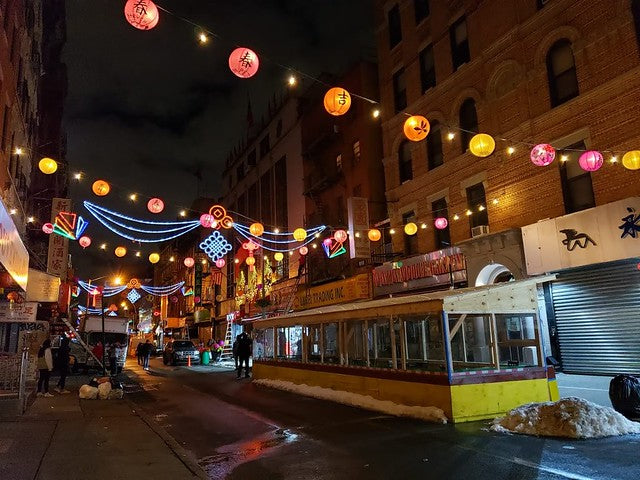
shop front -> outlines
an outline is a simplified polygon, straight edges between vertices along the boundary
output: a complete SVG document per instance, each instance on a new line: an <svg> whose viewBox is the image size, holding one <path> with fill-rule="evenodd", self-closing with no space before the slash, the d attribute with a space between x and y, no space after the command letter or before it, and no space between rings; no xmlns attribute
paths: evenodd
<svg viewBox="0 0 640 480"><path fill-rule="evenodd" d="M604 205L522 227L522 235L528 275L535 275L545 272L555 272L558 279L543 286L552 348L564 371L569 373L596 374L640 373L640 320L638 316L640 305L640 197L632 197Z"/></svg>

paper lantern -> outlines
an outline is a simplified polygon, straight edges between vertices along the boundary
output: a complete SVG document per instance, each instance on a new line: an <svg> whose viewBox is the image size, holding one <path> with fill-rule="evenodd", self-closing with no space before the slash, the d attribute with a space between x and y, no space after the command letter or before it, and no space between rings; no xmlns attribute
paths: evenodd
<svg viewBox="0 0 640 480"><path fill-rule="evenodd" d="M122 257L126 255L127 251L125 247L119 246L115 249L115 255L118 257Z"/></svg>
<svg viewBox="0 0 640 480"><path fill-rule="evenodd" d="M56 172L58 167L56 161L50 158L47 157L43 158L39 161L39 168L42 173L47 174L52 174Z"/></svg>
<svg viewBox="0 0 640 480"><path fill-rule="evenodd" d="M473 136L469 143L469 149L474 156L481 157L486 157L490 155L494 152L495 148L495 141L490 135L481 133Z"/></svg>
<svg viewBox="0 0 640 480"><path fill-rule="evenodd" d="M255 258L252 256L250 256L246 258L246 264L250 266L253 266L255 263Z"/></svg>
<svg viewBox="0 0 640 480"><path fill-rule="evenodd" d="M417 225L413 222L408 222L404 227L404 232L408 235L414 235L417 233L418 229Z"/></svg>
<svg viewBox="0 0 640 480"><path fill-rule="evenodd" d="M90 237L86 236L82 236L79 240L79 244L84 248L86 248L90 246L91 245L91 241Z"/></svg>
<svg viewBox="0 0 640 480"><path fill-rule="evenodd" d="M203 227L207 228L211 228L215 222L215 219L213 215L209 214L204 214L200 216L200 223Z"/></svg>
<svg viewBox="0 0 640 480"><path fill-rule="evenodd" d="M437 217L434 221L434 225L437 229L442 230L448 227L448 221L446 218L442 217Z"/></svg>
<svg viewBox="0 0 640 480"><path fill-rule="evenodd" d="M93 193L98 196L103 196L107 195L110 191L110 186L106 181L102 180L98 180L93 183L92 188Z"/></svg>
<svg viewBox="0 0 640 480"><path fill-rule="evenodd" d="M308 254L308 248L305 246L304 246L299 249L299 251L300 255L304 256Z"/></svg>
<svg viewBox="0 0 640 480"><path fill-rule="evenodd" d="M49 234L53 233L53 229L54 229L53 225L50 223L46 223L42 225L42 231L47 234Z"/></svg>
<svg viewBox="0 0 640 480"><path fill-rule="evenodd" d="M157 198L153 198L148 201L147 206L148 210L152 213L157 214L163 211L164 209L164 203L161 199Z"/></svg>
<svg viewBox="0 0 640 480"><path fill-rule="evenodd" d="M348 236L346 231L342 230L339 230L335 231L333 236L335 240L341 243L345 242L347 240Z"/></svg>
<svg viewBox="0 0 640 480"><path fill-rule="evenodd" d="M377 229L370 229L368 232L368 237L370 241L375 242L380 240L381 238L381 232Z"/></svg>
<svg viewBox="0 0 640 480"><path fill-rule="evenodd" d="M640 169L640 150L633 150L633 151L626 152L622 158L622 163L624 167L630 170L635 170Z"/></svg>
<svg viewBox="0 0 640 480"><path fill-rule="evenodd" d="M226 262L224 259L220 258L221 259L217 259L215 262L216 267L221 268L222 268L225 266Z"/></svg>
<svg viewBox="0 0 640 480"><path fill-rule="evenodd" d="M409 117L405 122L403 129L405 135L409 140L414 141L420 141L426 138L430 130L430 125L427 119L424 116L417 115Z"/></svg>
<svg viewBox="0 0 640 480"><path fill-rule="evenodd" d="M592 172L596 171L601 168L604 162L603 156L600 152L593 150L587 151L580 155L578 162L582 169L588 172Z"/></svg>
<svg viewBox="0 0 640 480"><path fill-rule="evenodd" d="M231 70L235 75L241 78L249 78L257 73L259 66L259 59L256 53L250 49L243 47L237 48L230 54L228 63Z"/></svg>
<svg viewBox="0 0 640 480"><path fill-rule="evenodd" d="M556 152L554 148L549 144L539 144L534 146L530 153L530 159L533 164L537 166L547 166L553 162L556 156Z"/></svg>
<svg viewBox="0 0 640 480"><path fill-rule="evenodd" d="M302 241L306 239L307 235L307 234L306 230L302 228L298 228L293 232L293 236L296 241Z"/></svg>
<svg viewBox="0 0 640 480"><path fill-rule="evenodd" d="M194 266L195 262L195 260L191 257L186 257L184 260L184 265L188 268L190 268Z"/></svg>
<svg viewBox="0 0 640 480"><path fill-rule="evenodd" d="M157 253L151 253L148 258L150 262L150 263L154 264L159 262L160 258L160 255Z"/></svg>
<svg viewBox="0 0 640 480"><path fill-rule="evenodd" d="M254 223L250 225L250 233L255 236L261 236L264 232L264 226L260 223Z"/></svg>
<svg viewBox="0 0 640 480"><path fill-rule="evenodd" d="M335 116L339 116L345 114L349 109L351 105L351 97L347 90L339 87L334 87L327 91L324 98L324 106L327 112Z"/></svg>
<svg viewBox="0 0 640 480"><path fill-rule="evenodd" d="M159 20L159 12L155 4L150 0L128 0L124 9L125 17L130 24L134 27L141 30L148 30L154 28L157 24Z"/></svg>
<svg viewBox="0 0 640 480"><path fill-rule="evenodd" d="M118 308L115 304L111 304L108 309L110 309L108 310L114 312L118 310Z"/></svg>
<svg viewBox="0 0 640 480"><path fill-rule="evenodd" d="M282 261L284 257L283 253L279 252L278 252L274 254L274 259L278 262Z"/></svg>

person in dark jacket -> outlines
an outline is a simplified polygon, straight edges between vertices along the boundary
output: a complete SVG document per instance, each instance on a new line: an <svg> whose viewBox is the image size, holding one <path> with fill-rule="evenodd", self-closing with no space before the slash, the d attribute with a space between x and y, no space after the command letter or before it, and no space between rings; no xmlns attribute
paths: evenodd
<svg viewBox="0 0 640 480"><path fill-rule="evenodd" d="M150 341L151 340L146 340L146 341L142 348L143 358L143 369L148 371L149 369L149 362L151 354L152 354L153 346Z"/></svg>
<svg viewBox="0 0 640 480"><path fill-rule="evenodd" d="M144 343L140 342L137 344L136 351L137 361L138 365L142 365L144 360L143 355L143 349Z"/></svg>
<svg viewBox="0 0 640 480"><path fill-rule="evenodd" d="M238 336L237 336L233 343L232 348L232 354L234 359L236 371L238 367Z"/></svg>
<svg viewBox="0 0 640 480"><path fill-rule="evenodd" d="M237 343L237 355L239 360L237 370L237 378L241 378L242 365L245 364L245 378L249 378L249 359L251 355L252 345L252 341L246 332L242 332L236 339Z"/></svg>
<svg viewBox="0 0 640 480"><path fill-rule="evenodd" d="M110 368L111 375L113 376L117 374L117 350L116 352L117 346L115 342L108 347L108 356Z"/></svg>
<svg viewBox="0 0 640 480"><path fill-rule="evenodd" d="M60 377L56 387L54 390L58 393L62 394L71 393L65 389L66 376L67 376L70 357L70 349L69 344L70 342L68 337L63 336L61 340L60 346L58 350L57 361L57 367L60 373Z"/></svg>

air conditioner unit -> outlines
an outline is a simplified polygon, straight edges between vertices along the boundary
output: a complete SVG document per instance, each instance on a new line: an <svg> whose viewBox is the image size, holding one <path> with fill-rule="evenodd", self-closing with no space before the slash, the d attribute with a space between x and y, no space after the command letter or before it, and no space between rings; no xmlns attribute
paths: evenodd
<svg viewBox="0 0 640 480"><path fill-rule="evenodd" d="M489 234L489 226L487 225L478 225L480 226L472 227L471 232L471 236L474 237Z"/></svg>

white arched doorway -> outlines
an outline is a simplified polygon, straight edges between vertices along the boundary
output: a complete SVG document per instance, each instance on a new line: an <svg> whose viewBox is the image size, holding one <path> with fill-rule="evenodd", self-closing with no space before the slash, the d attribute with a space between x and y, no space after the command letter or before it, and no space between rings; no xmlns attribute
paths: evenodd
<svg viewBox="0 0 640 480"><path fill-rule="evenodd" d="M513 281L515 278L511 271L503 265L498 263L492 263L485 266L479 273L475 282L475 286L479 286Z"/></svg>

